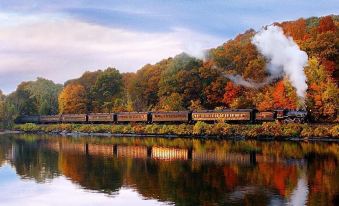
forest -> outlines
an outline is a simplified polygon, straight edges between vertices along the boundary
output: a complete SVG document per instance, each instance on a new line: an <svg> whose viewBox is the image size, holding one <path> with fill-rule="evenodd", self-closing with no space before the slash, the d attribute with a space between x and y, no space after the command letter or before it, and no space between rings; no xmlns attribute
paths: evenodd
<svg viewBox="0 0 339 206"><path fill-rule="evenodd" d="M268 110L280 108L299 109L300 103L296 91L287 77L283 77L259 88L252 88L239 85L229 79L227 75L238 75L246 80L250 79L258 83L263 82L268 75L265 67L268 60L259 52L251 40L256 33L252 28L215 48L205 51L205 59L199 59L184 53L164 59L157 63L145 65L134 73L122 73L116 68L108 68L91 72L87 70L80 78L68 80L63 86L42 78L20 83L15 91L8 95L4 95L0 89L0 127L11 127L15 118L20 115L71 113L84 113L134 111L168 111L214 109L231 108L256 108L260 110ZM304 69L307 79L307 89L305 99L305 106L310 112L315 121L338 122L339 90L338 86L339 80L339 15L321 17L301 18L297 20L273 24L282 28L286 36L290 36L308 56L308 63Z"/></svg>

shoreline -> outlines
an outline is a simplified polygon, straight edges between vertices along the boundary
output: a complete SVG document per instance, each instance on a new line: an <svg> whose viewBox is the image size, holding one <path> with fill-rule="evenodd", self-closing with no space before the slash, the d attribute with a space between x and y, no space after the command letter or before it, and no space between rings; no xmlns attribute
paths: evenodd
<svg viewBox="0 0 339 206"><path fill-rule="evenodd" d="M30 131L10 130L6 130L0 133L0 135L11 134L20 134L53 135L75 137L132 137L145 137L143 138L153 137L173 139L178 138L189 138L205 140L229 140L244 141L248 140L267 141L285 141L300 142L304 141L313 142L318 142L339 143L339 138L331 137L306 137L308 138L302 137L280 136L267 136L259 135L255 137L252 137L237 135L232 136L228 135L203 135L193 134L189 135L167 134L149 134L127 133L120 133L98 132L89 132L67 131L56 131L48 132L40 130L41 131Z"/></svg>

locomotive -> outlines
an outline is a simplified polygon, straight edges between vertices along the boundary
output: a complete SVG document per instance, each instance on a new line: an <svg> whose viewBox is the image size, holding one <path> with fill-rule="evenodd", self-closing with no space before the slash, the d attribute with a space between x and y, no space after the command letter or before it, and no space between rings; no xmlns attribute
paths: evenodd
<svg viewBox="0 0 339 206"><path fill-rule="evenodd" d="M285 123L303 123L308 121L308 112L304 110L290 110L284 109L269 111L259 111L255 109L227 109L218 111L214 110L190 111L174 111L164 112L160 111L148 112L129 112L107 113L72 114L48 115L21 116L17 118L15 122L19 124L28 123L44 124L61 123L88 123L92 124L99 123L121 124L126 123L145 123L149 124L156 123L194 123L200 121L208 123L224 122L227 123L259 123L273 121L277 121Z"/></svg>

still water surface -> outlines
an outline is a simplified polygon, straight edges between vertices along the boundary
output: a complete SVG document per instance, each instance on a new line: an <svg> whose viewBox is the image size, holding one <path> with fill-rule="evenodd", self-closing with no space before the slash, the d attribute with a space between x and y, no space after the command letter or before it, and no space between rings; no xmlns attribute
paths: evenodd
<svg viewBox="0 0 339 206"><path fill-rule="evenodd" d="M132 138L84 137L69 137L38 135L0 135L0 205L150 205L339 205L339 144L331 143L235 141L200 140L194 139Z"/></svg>

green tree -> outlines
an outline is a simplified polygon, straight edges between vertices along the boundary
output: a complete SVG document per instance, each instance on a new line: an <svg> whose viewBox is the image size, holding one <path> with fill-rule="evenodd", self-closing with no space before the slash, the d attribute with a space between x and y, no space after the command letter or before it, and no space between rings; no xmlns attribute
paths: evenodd
<svg viewBox="0 0 339 206"><path fill-rule="evenodd" d="M173 93L177 93L181 95L182 99L182 105L185 109L190 105L190 101L196 99L200 99L201 96L202 84L199 74L199 69L202 65L202 61L192 57L184 53L183 54L177 55L164 71L162 72L161 77L159 83L159 87L158 96L161 98L165 96L169 96Z"/></svg>
<svg viewBox="0 0 339 206"><path fill-rule="evenodd" d="M38 107L37 100L35 96L31 94L31 86L32 82L23 82L18 85L18 86L15 92L12 93L8 95L7 100L10 105L14 106L15 109L19 115L34 115L38 113Z"/></svg>
<svg viewBox="0 0 339 206"><path fill-rule="evenodd" d="M115 98L121 98L123 94L123 85L122 76L118 70L114 68L109 68L104 71L98 75L97 79L93 88L93 91L96 103L94 111L102 111L104 110L103 106L105 102L110 102Z"/></svg>
<svg viewBox="0 0 339 206"><path fill-rule="evenodd" d="M6 112L5 107L5 96L0 89L0 128L3 128L4 127L5 115Z"/></svg>
<svg viewBox="0 0 339 206"><path fill-rule="evenodd" d="M62 89L62 85L58 84L55 84L53 81L41 78L38 78L36 81L30 82L28 89L30 93L32 98L36 100L37 109L38 113L44 115L57 114L58 112L58 96Z"/></svg>

